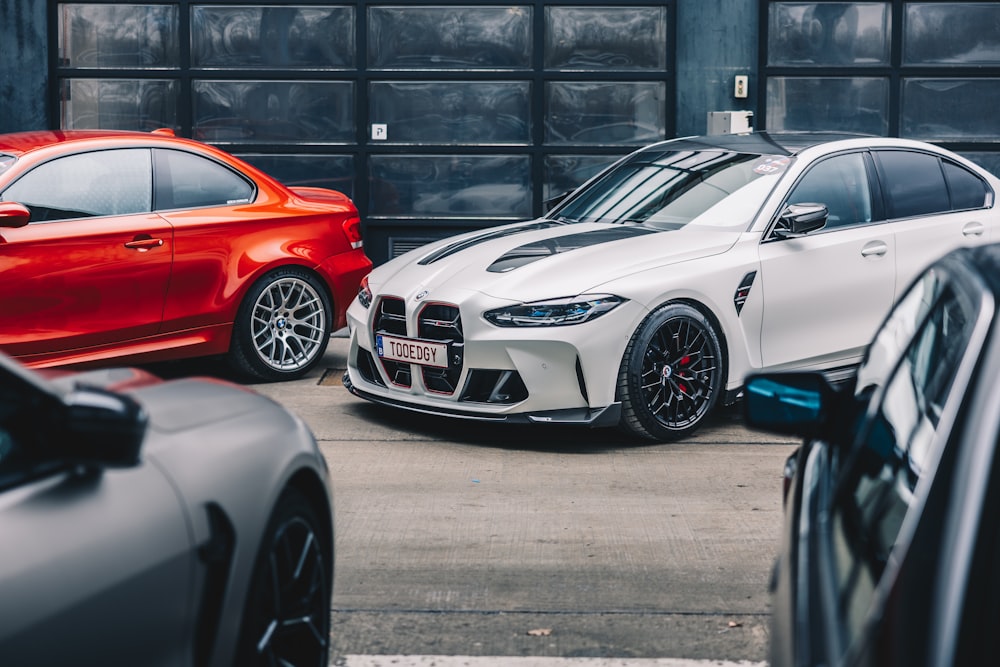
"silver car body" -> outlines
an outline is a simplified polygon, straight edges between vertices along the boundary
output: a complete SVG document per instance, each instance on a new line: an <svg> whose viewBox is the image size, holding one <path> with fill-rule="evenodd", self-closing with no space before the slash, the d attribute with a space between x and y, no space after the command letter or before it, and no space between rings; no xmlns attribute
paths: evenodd
<svg viewBox="0 0 1000 667"><path fill-rule="evenodd" d="M272 508L283 491L294 486L310 499L330 530L321 530L332 573L332 497L326 465L310 432L302 421L276 403L245 388L211 379L183 379L161 382L138 370L115 369L65 375L47 381L2 358L0 362L0 392L23 381L43 397L68 397L75 387L111 388L135 400L149 418L137 464L117 467L55 462L50 472L17 478L17 472L3 476L5 462L0 445L0 654L4 665L118 664L147 665L233 664L252 573Z"/></svg>

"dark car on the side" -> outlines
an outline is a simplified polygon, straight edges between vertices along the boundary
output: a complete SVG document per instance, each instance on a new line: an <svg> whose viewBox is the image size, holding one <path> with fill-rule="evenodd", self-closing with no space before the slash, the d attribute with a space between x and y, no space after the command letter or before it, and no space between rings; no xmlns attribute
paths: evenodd
<svg viewBox="0 0 1000 667"><path fill-rule="evenodd" d="M817 373L760 374L748 377L744 401L747 424L755 428L804 436L804 444L789 458L785 471L785 524L774 578L770 665L843 665L902 666L995 664L1000 654L1000 448L1000 336L997 313L1000 291L1000 244L953 251L922 273L897 303L874 338L854 381L835 387Z"/></svg>

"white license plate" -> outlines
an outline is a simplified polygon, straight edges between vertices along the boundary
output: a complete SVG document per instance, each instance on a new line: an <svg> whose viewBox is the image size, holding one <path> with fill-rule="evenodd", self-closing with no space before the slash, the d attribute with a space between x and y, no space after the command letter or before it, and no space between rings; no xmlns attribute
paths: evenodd
<svg viewBox="0 0 1000 667"><path fill-rule="evenodd" d="M384 359L440 368L448 368L448 344L409 338L403 338L385 335L376 335L376 344L378 356Z"/></svg>

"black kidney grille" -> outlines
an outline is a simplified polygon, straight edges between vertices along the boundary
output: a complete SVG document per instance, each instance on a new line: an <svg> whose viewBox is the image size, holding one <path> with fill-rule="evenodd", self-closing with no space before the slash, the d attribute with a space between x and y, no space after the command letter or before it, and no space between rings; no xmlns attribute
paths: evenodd
<svg viewBox="0 0 1000 667"><path fill-rule="evenodd" d="M395 297L383 297L379 302L376 316L373 322L373 331L377 334L381 333L398 336L406 336L405 304L403 300ZM381 363L392 383L399 386L410 387L412 382L409 364L379 358Z"/></svg>
<svg viewBox="0 0 1000 667"><path fill-rule="evenodd" d="M462 331L461 315L458 307L450 304L428 303L423 306L418 315L418 338L450 342L451 356L448 369L425 367L421 368L424 383L428 390L436 393L451 394L455 393L464 363L464 337Z"/></svg>
<svg viewBox="0 0 1000 667"><path fill-rule="evenodd" d="M402 299L390 297L384 297L379 303L377 315L373 323L374 332L383 333L399 336L406 336L405 304Z"/></svg>

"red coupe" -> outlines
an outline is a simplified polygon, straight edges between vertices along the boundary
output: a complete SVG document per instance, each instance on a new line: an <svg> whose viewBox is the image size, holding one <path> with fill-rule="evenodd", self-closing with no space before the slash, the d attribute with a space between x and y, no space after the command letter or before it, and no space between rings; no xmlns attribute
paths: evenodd
<svg viewBox="0 0 1000 667"><path fill-rule="evenodd" d="M170 130L150 133L99 131L31 132L0 135L0 348L30 367L150 361L224 354L238 372L257 380L291 379L303 375L321 359L332 331L345 326L345 311L372 265L363 250L359 213L347 195L319 188L286 187L253 167L209 145L175 137Z"/></svg>

